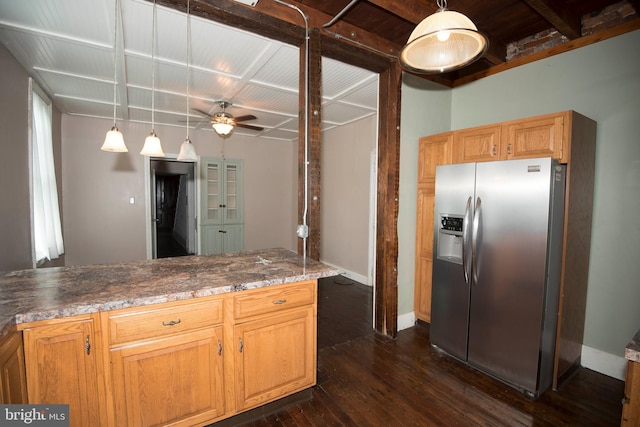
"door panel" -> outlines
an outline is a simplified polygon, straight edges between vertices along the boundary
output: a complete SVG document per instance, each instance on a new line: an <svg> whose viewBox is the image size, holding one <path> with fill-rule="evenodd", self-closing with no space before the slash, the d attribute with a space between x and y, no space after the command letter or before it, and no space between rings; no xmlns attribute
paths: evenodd
<svg viewBox="0 0 640 427"><path fill-rule="evenodd" d="M442 259L437 256L444 249L444 245L449 243L462 244L459 238L441 233L441 217L452 215L464 217L467 200L473 197L475 174L475 163L470 163L436 167L436 184L434 218L434 257L431 320L430 334L432 343L454 356L466 361L467 349L467 339L470 284L465 282L462 264L451 259Z"/></svg>
<svg viewBox="0 0 640 427"><path fill-rule="evenodd" d="M479 223L477 241L476 263L477 281L472 286L469 331L469 363L497 376L513 384L532 390L536 388L543 309L550 192L551 159L541 159L478 163L476 183L476 214Z"/></svg>

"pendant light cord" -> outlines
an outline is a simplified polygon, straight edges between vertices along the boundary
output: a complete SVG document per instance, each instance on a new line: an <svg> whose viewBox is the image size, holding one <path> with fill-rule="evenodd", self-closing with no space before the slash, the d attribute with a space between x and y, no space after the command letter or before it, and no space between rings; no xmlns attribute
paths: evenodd
<svg viewBox="0 0 640 427"><path fill-rule="evenodd" d="M118 10L119 0L115 0L114 5L114 48L113 52L114 68L114 73L113 102L113 107L114 127L116 127L116 110L117 76L117 53L116 55L117 47L117 41L118 19Z"/></svg>
<svg viewBox="0 0 640 427"><path fill-rule="evenodd" d="M189 122L190 100L190 90L189 92L190 84L190 74L189 70L190 62L191 40L190 15L190 2L191 1L187 0L187 68L187 92L186 90L187 100L186 122L187 128L187 140L189 140Z"/></svg>
<svg viewBox="0 0 640 427"><path fill-rule="evenodd" d="M155 123L154 119L155 101L155 61L156 35L156 1L154 0L153 5L153 12L152 35L152 50L151 54L152 66L152 109L151 113L152 119L152 133L156 134L155 133Z"/></svg>

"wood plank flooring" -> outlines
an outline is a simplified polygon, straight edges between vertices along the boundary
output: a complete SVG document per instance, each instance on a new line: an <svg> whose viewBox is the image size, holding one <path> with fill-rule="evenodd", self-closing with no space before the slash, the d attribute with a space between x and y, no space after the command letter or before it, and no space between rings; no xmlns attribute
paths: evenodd
<svg viewBox="0 0 640 427"><path fill-rule="evenodd" d="M498 381L476 371L434 350L430 345L428 324L420 324L399 332L397 338L392 340L374 333L371 328L371 289L339 276L337 280L323 279L319 286L318 343L318 381L312 392L312 399L289 407L275 414L239 425L250 427L269 426L598 426L619 426L624 383L587 369L582 368L557 391L548 391L539 399L534 401Z"/></svg>

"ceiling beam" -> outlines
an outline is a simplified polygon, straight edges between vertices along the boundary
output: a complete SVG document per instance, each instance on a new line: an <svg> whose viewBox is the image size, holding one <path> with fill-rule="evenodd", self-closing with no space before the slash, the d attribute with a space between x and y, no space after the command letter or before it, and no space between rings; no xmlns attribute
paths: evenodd
<svg viewBox="0 0 640 427"><path fill-rule="evenodd" d="M561 2L555 2L551 0L522 0L538 13L563 35L572 40L581 37L581 17L571 12L569 8L565 7Z"/></svg>
<svg viewBox="0 0 640 427"><path fill-rule="evenodd" d="M640 0L628 0L629 4L633 7L636 12L636 14L640 15Z"/></svg>
<svg viewBox="0 0 640 427"><path fill-rule="evenodd" d="M418 0L368 0L368 2L388 11L393 14L406 20L414 24L420 23L423 19L437 11L436 2L434 1Z"/></svg>

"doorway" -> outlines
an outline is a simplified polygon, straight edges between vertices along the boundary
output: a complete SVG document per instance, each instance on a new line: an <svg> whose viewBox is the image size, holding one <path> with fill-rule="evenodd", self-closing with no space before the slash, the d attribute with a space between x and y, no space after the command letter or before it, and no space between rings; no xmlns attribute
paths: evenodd
<svg viewBox="0 0 640 427"><path fill-rule="evenodd" d="M196 163L179 161L171 159L150 159L150 201L152 258L164 258L168 257L192 255L197 252L196 221L196 188L195 177Z"/></svg>

